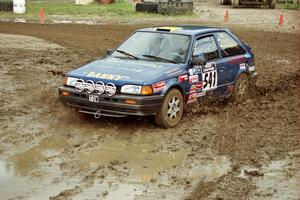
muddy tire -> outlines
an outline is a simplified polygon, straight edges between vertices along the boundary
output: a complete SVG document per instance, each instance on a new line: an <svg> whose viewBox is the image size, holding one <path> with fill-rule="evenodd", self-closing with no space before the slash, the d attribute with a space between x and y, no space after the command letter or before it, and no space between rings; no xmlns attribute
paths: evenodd
<svg viewBox="0 0 300 200"><path fill-rule="evenodd" d="M275 9L276 3L276 1L274 0L269 0L268 3L268 7L271 9Z"/></svg>
<svg viewBox="0 0 300 200"><path fill-rule="evenodd" d="M12 11L13 9L13 1L0 1L0 11Z"/></svg>
<svg viewBox="0 0 300 200"><path fill-rule="evenodd" d="M158 2L158 5L157 10L159 14L168 15L175 15L188 13L192 13L193 11L193 2L181 2L173 1L175 2L169 1L171 2Z"/></svg>
<svg viewBox="0 0 300 200"><path fill-rule="evenodd" d="M182 117L184 108L184 104L183 97L179 90L175 89L171 89L165 96L161 105L158 113L155 117L155 120L156 124L164 128L171 128L176 126L180 121Z"/></svg>
<svg viewBox="0 0 300 200"><path fill-rule="evenodd" d="M238 8L239 6L239 0L232 0L232 5L234 8Z"/></svg>
<svg viewBox="0 0 300 200"><path fill-rule="evenodd" d="M232 100L238 103L241 103L248 99L250 95L250 85L249 78L247 74L243 73L244 74L241 74L235 84L232 96Z"/></svg>
<svg viewBox="0 0 300 200"><path fill-rule="evenodd" d="M221 6L222 5L230 5L231 4L231 0L219 0Z"/></svg>
<svg viewBox="0 0 300 200"><path fill-rule="evenodd" d="M136 6L136 12L144 12L153 13L157 13L157 9L158 5L155 3L137 3Z"/></svg>

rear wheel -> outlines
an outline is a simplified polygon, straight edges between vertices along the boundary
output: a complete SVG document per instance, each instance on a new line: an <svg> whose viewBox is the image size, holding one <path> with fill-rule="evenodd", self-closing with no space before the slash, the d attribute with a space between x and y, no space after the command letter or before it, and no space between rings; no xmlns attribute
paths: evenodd
<svg viewBox="0 0 300 200"><path fill-rule="evenodd" d="M248 97L249 99L250 91L250 85L248 75L243 73L243 74L240 75L234 87L234 90L232 95L232 99L237 102L239 103L244 102Z"/></svg>
<svg viewBox="0 0 300 200"><path fill-rule="evenodd" d="M176 126L180 121L182 117L183 113L184 106L183 97L179 90L175 89L171 89L165 96L161 105L158 113L155 117L155 122L160 126L164 128L170 128Z"/></svg>

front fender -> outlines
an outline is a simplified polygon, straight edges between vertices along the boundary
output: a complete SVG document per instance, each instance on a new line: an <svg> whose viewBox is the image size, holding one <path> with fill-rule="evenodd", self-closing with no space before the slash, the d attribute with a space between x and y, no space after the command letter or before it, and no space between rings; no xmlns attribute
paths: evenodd
<svg viewBox="0 0 300 200"><path fill-rule="evenodd" d="M183 85L178 83L178 79L176 78L172 78L168 80L166 86L162 92L163 96L164 95L168 92L173 88L175 88L179 90L184 98L185 98L185 93Z"/></svg>

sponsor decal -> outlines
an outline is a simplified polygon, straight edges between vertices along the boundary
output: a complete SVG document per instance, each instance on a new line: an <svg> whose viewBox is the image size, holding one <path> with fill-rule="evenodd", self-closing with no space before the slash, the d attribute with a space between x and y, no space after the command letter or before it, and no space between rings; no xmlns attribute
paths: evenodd
<svg viewBox="0 0 300 200"><path fill-rule="evenodd" d="M255 66L250 66L248 69L249 72L255 71Z"/></svg>
<svg viewBox="0 0 300 200"><path fill-rule="evenodd" d="M196 83L196 89L198 90L202 90L203 86L202 81L200 81Z"/></svg>
<svg viewBox="0 0 300 200"><path fill-rule="evenodd" d="M191 85L190 91L191 90L196 90L196 88L197 90L196 85Z"/></svg>
<svg viewBox="0 0 300 200"><path fill-rule="evenodd" d="M217 73L216 64L214 63L207 63L206 65L202 67L202 84L203 90L207 90L216 89L217 87L218 78Z"/></svg>
<svg viewBox="0 0 300 200"><path fill-rule="evenodd" d="M196 74L200 74L201 72L201 66L194 66L193 69L193 73Z"/></svg>
<svg viewBox="0 0 300 200"><path fill-rule="evenodd" d="M186 74L178 76L178 82L180 82L180 83L185 81L188 80L188 76L189 75Z"/></svg>
<svg viewBox="0 0 300 200"><path fill-rule="evenodd" d="M202 97L206 95L206 91L201 91L203 92L199 92L195 94L197 98L200 97Z"/></svg>
<svg viewBox="0 0 300 200"><path fill-rule="evenodd" d="M189 76L189 82L190 84L195 83L199 81L199 76L197 75L191 75L193 76Z"/></svg>
<svg viewBox="0 0 300 200"><path fill-rule="evenodd" d="M126 80L131 79L129 77L120 75L113 74L103 73L98 73L94 72L90 71L92 72L85 72L84 74L88 77L98 78L110 80L116 80L114 81L120 80L124 80L124 79Z"/></svg>
<svg viewBox="0 0 300 200"><path fill-rule="evenodd" d="M196 90L191 88L189 92L190 94L195 93L196 93Z"/></svg>
<svg viewBox="0 0 300 200"><path fill-rule="evenodd" d="M239 65L241 70L247 69L246 68L246 64L244 63L242 63Z"/></svg>
<svg viewBox="0 0 300 200"><path fill-rule="evenodd" d="M153 91L155 93L162 91L165 87L166 85L165 81L161 81L159 82L158 82L152 85Z"/></svg>
<svg viewBox="0 0 300 200"><path fill-rule="evenodd" d="M202 82L200 81L195 84L191 85L191 90L193 90L197 91L202 90Z"/></svg>
<svg viewBox="0 0 300 200"><path fill-rule="evenodd" d="M188 98L187 104L193 103L197 101L196 93L192 93L194 94L190 94Z"/></svg>

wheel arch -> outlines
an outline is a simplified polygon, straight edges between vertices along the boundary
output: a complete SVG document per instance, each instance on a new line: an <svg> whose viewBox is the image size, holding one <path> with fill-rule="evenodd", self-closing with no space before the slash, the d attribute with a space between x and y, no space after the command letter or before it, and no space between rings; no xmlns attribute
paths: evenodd
<svg viewBox="0 0 300 200"><path fill-rule="evenodd" d="M246 71L240 71L235 78L234 83L233 84L235 88L236 86L236 84L240 76L244 74L247 76L249 81L250 81L250 74Z"/></svg>
<svg viewBox="0 0 300 200"><path fill-rule="evenodd" d="M250 74L248 74L250 73L245 70L240 70L237 74L234 80L234 85L236 83L239 77L243 74L247 75L248 79Z"/></svg>
<svg viewBox="0 0 300 200"><path fill-rule="evenodd" d="M183 88L178 84L173 84L169 86L165 92L166 95L171 89L175 89L179 90L184 100L185 100L185 93Z"/></svg>

